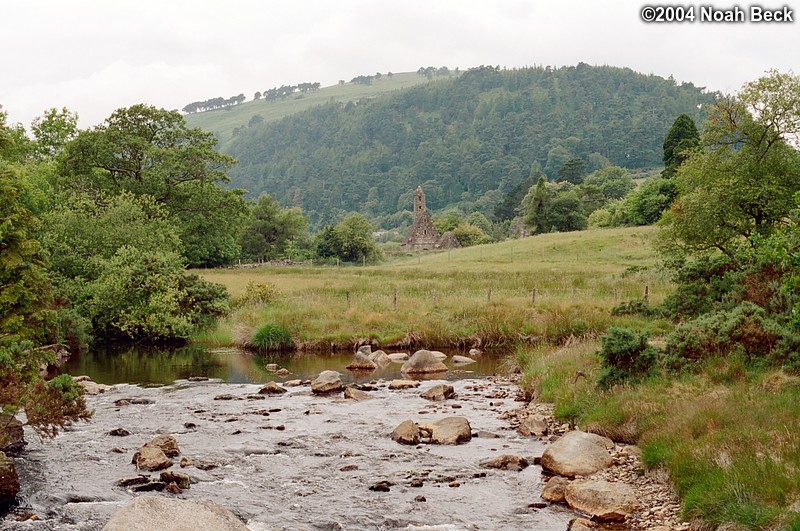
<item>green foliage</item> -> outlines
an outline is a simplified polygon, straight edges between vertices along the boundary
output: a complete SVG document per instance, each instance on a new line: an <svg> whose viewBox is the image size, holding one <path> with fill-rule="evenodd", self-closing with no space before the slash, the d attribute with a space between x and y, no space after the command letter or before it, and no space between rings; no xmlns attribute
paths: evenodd
<svg viewBox="0 0 800 531"><path fill-rule="evenodd" d="M491 243L491 237L478 227L470 224L461 224L452 231L454 235L462 247L467 247L480 244Z"/></svg>
<svg viewBox="0 0 800 531"><path fill-rule="evenodd" d="M727 356L735 353L743 355L749 363L760 359L782 364L786 363L792 369L797 369L800 356L797 350L800 345L800 335L779 323L762 308L748 301L740 303L731 310L722 310L704 314L694 319L680 323L667 338L668 361L671 368L680 370L696 368L698 363L714 356Z"/></svg>
<svg viewBox="0 0 800 531"><path fill-rule="evenodd" d="M53 108L48 110L41 116L34 119L31 125L31 131L35 139L35 151L37 156L41 158L53 158L64 148L65 144L76 136L77 132L78 115L65 107L60 110Z"/></svg>
<svg viewBox="0 0 800 531"><path fill-rule="evenodd" d="M554 69L540 67L506 70L483 66L458 76L385 95L345 106L336 101L243 131L225 150L242 162L230 172L233 184L247 189L256 195L268 190L283 205L299 205L309 216L312 227L318 228L337 220L342 212L361 211L369 202L371 218L389 216L409 206L402 203L403 196L421 184L425 190L429 208L437 212L447 207L490 212L509 195L509 201L496 214L496 219L511 219L520 196L508 193L531 177L531 169L536 163L553 180L564 163L576 157L587 160L592 156L592 170L603 164L602 156L613 164L630 168L654 167L661 164L663 139L673 118L684 112L698 121L702 115L696 104L713 102L716 97L688 84L675 85L671 80L637 74L630 70L584 65ZM251 108L265 116L266 103L257 102ZM382 192L371 201L369 190L375 186ZM518 191L523 196L538 177L538 170L532 182ZM382 227L392 228L387 220Z"/></svg>
<svg viewBox="0 0 800 531"><path fill-rule="evenodd" d="M659 317L663 317L663 310L652 307L645 299L633 299L635 300L626 301L619 304L612 309L611 314L615 316L628 315L640 315L654 318Z"/></svg>
<svg viewBox="0 0 800 531"><path fill-rule="evenodd" d="M0 345L40 337L39 328L46 318L51 297L51 284L46 271L47 265L39 242L34 238L39 222L22 203L24 188L22 172L17 168L8 165L0 160Z"/></svg>
<svg viewBox="0 0 800 531"><path fill-rule="evenodd" d="M251 281L247 285L243 294L239 299L239 304L267 304L274 303L282 297L282 293L273 283L258 283Z"/></svg>
<svg viewBox="0 0 800 531"><path fill-rule="evenodd" d="M558 171L558 177L557 181L561 182L564 181L569 182L576 185L581 184L584 180L585 175L586 163L581 157L573 157L565 162Z"/></svg>
<svg viewBox="0 0 800 531"><path fill-rule="evenodd" d="M363 261L375 261L381 259L381 253L372 236L372 226L364 216L359 214L353 214L335 226L326 228L317 236L316 247L317 255L322 258L338 258L344 261L356 262Z"/></svg>
<svg viewBox="0 0 800 531"><path fill-rule="evenodd" d="M252 216L240 239L243 257L250 260L268 260L280 258L286 256L286 252L292 242L301 241L306 233L308 221L299 208L282 209L273 196L264 193L252 207Z"/></svg>
<svg viewBox="0 0 800 531"><path fill-rule="evenodd" d="M681 114L676 119L666 136L663 145L663 161L665 168L662 174L665 177L670 177L674 175L678 167L688 158L692 151L698 148L700 144L700 136L693 119L689 116L685 114Z"/></svg>
<svg viewBox="0 0 800 531"><path fill-rule="evenodd" d="M451 209L443 213L433 217L433 223L440 235L448 231L452 231L465 222L463 214L459 211L455 209Z"/></svg>
<svg viewBox="0 0 800 531"><path fill-rule="evenodd" d="M603 197L606 201L610 200L621 199L634 189L635 185L630 175L626 169L616 166L607 166L588 175L583 181L584 186L596 186Z"/></svg>
<svg viewBox="0 0 800 531"><path fill-rule="evenodd" d="M466 221L467 224L478 228L486 235L491 235L494 229L493 224L489 220L483 213L479 212L472 212L467 216Z"/></svg>
<svg viewBox="0 0 800 531"><path fill-rule="evenodd" d="M112 338L123 338L154 341L168 339L187 339L195 327L205 322L207 316L218 316L225 312L227 295L223 287L210 284L196 276L185 277L180 257L173 253L147 251L124 245L111 258L100 261L101 270L97 279L89 287L90 300L88 304L95 330Z"/></svg>
<svg viewBox="0 0 800 531"><path fill-rule="evenodd" d="M284 351L293 349L294 345L290 332L282 326L274 324L267 324L260 327L253 336L251 342L252 347L259 351L264 352Z"/></svg>
<svg viewBox="0 0 800 531"><path fill-rule="evenodd" d="M212 134L187 128L181 115L177 112L161 110L144 104L116 111L100 125L88 131L81 131L74 140L67 143L59 159L59 173L64 176L61 186L69 194L87 190L115 195L128 192L137 196L148 195L163 208L178 230L183 245L182 252L190 265L216 265L232 261L239 256L238 236L247 214L241 190L224 190L219 185L229 181L225 172L233 163L233 159L215 150L216 140Z"/></svg>
<svg viewBox="0 0 800 531"><path fill-rule="evenodd" d="M662 243L664 249L682 253L693 253L717 249L732 257L738 253L744 239L754 234L767 237L794 207L793 196L800 188L800 153L786 141L800 129L800 110L796 107L800 96L800 77L771 72L767 76L746 85L739 96L720 101L711 111L702 136L702 150L697 151L680 166L676 177L681 196L673 205L665 227Z"/></svg>
<svg viewBox="0 0 800 531"><path fill-rule="evenodd" d="M668 210L678 196L678 187L674 179L669 179L660 176L647 179L641 186L626 197L618 208L618 214L614 219L614 225L649 225L658 222L661 218L663 213Z"/></svg>
<svg viewBox="0 0 800 531"><path fill-rule="evenodd" d="M638 333L628 328L611 327L606 335L601 338L602 347L599 353L601 358L602 371L599 380L599 384L604 387L609 387L614 384L642 378L652 373L656 367L658 355L656 348L648 344L648 333Z"/></svg>

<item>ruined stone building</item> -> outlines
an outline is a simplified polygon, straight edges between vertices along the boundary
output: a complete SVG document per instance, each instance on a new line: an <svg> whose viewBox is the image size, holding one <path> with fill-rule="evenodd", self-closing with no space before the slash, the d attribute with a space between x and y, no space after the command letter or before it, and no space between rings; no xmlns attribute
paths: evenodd
<svg viewBox="0 0 800 531"><path fill-rule="evenodd" d="M413 219L413 223L408 232L404 243L401 247L405 250L418 251L436 249L458 248L460 245L451 230L440 236L433 223L429 212L426 207L426 201L424 192L420 186L414 191Z"/></svg>

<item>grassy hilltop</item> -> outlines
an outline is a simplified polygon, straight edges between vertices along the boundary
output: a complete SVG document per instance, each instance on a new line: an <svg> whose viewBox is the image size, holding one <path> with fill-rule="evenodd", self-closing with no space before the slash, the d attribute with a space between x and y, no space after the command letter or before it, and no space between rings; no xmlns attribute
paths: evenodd
<svg viewBox="0 0 800 531"><path fill-rule="evenodd" d="M346 102L374 96L411 87L430 82L428 78L415 72L394 73L391 77L384 75L379 79L374 79L370 85L348 82L320 88L318 91L294 95L286 99L272 101L260 100L252 100L232 107L186 115L186 122L191 127L198 127L206 131L214 132L220 139L220 147L225 152L233 138L233 130L238 127L247 127L249 120L256 115L260 115L265 123L277 121L285 117L331 101ZM247 98L253 98L250 93Z"/></svg>

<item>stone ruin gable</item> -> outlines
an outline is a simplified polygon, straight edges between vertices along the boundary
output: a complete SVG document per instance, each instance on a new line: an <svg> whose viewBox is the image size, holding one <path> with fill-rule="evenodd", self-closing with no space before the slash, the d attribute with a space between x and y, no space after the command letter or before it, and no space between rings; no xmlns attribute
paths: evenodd
<svg viewBox="0 0 800 531"><path fill-rule="evenodd" d="M440 237L436 243L435 248L438 249L449 249L462 248L458 240L455 235L452 231L447 231Z"/></svg>
<svg viewBox="0 0 800 531"><path fill-rule="evenodd" d="M413 223L408 232L404 243L401 247L405 250L418 251L435 249L441 237L433 224L430 214L427 210L426 205L424 192L420 186L414 191L414 218Z"/></svg>

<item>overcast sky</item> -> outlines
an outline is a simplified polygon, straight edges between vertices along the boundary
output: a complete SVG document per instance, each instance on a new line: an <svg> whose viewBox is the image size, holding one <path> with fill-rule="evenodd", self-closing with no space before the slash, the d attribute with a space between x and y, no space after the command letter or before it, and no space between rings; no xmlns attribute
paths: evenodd
<svg viewBox="0 0 800 531"><path fill-rule="evenodd" d="M0 0L0 66L0 103L9 114L9 121L27 125L47 108L65 106L79 114L83 128L100 122L115 109L142 102L177 110L192 101L243 93L250 99L255 91L285 84L320 81L325 86L363 74L410 71L429 65L467 68L484 64L504 66L598 64L623 66L728 93L737 91L744 82L758 78L766 69L800 70L800 24L729 24L695 23L647 24L639 16L645 1L555 0L423 0L291 0L280 2L269 0ZM773 7L789 6L797 19L800 0L781 1ZM714 7L727 8L733 4L722 0ZM738 3L745 11L751 4Z"/></svg>

